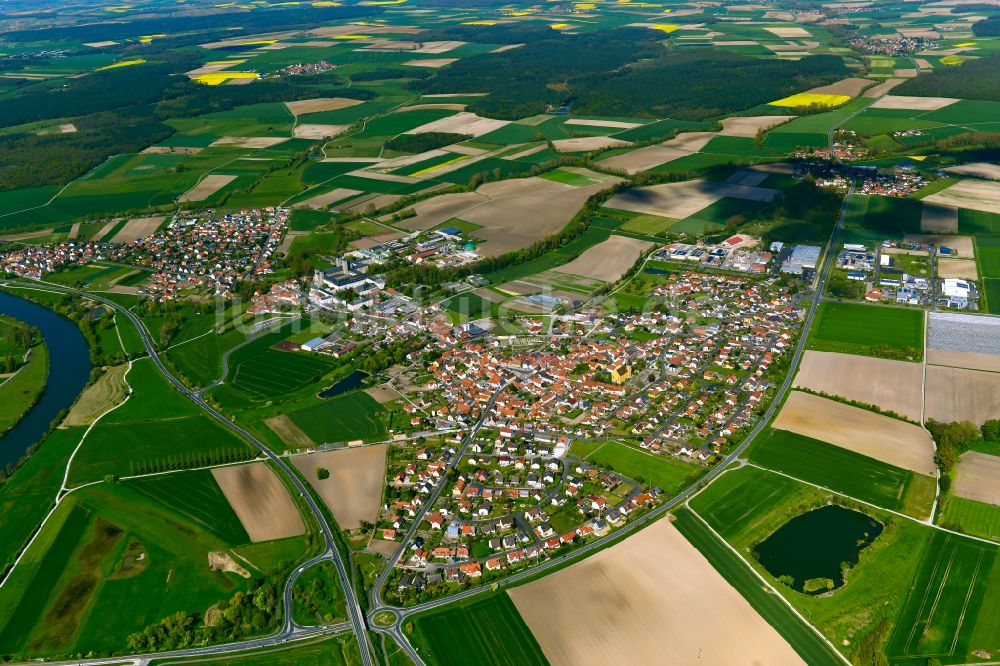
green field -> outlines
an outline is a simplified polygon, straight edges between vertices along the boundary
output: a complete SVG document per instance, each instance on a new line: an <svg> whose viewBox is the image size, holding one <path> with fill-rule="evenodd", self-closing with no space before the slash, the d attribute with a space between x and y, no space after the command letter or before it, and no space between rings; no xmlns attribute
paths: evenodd
<svg viewBox="0 0 1000 666"><path fill-rule="evenodd" d="M47 348L43 342L32 347L32 355L27 364L20 367L15 375L5 380L0 386L0 433L4 433L18 422L27 413L44 391L49 371L49 360Z"/></svg>
<svg viewBox="0 0 1000 666"><path fill-rule="evenodd" d="M776 629L808 664L815 666L823 664L840 664L841 662L833 652L805 623L800 620L780 601L762 586L760 580L721 542L701 523L694 513L686 509L679 509L674 524L690 543L701 552L717 571L748 601L758 614Z"/></svg>
<svg viewBox="0 0 1000 666"><path fill-rule="evenodd" d="M244 341L246 335L240 330L235 328L221 335L205 335L170 347L165 355L180 376L196 387L205 386L217 380L222 371L221 362L223 353Z"/></svg>
<svg viewBox="0 0 1000 666"><path fill-rule="evenodd" d="M455 316L451 319L457 323L489 317L493 309L493 303L490 301L474 293L464 293L452 297L442 302L442 306Z"/></svg>
<svg viewBox="0 0 1000 666"><path fill-rule="evenodd" d="M386 437L386 426L382 417L383 407L366 393L362 391L356 391L326 400L322 403L293 412L288 416L316 443L353 441L357 439L374 440Z"/></svg>
<svg viewBox="0 0 1000 666"><path fill-rule="evenodd" d="M199 617L210 606L249 586L252 582L237 575L210 571L205 556L210 550L225 551L237 545L204 528L205 512L219 507L207 499L196 512L191 502L180 512L175 499L167 506L129 481L111 485L101 484L77 491L64 501L9 580L6 594L0 602L0 617L6 618L0 631L0 651L14 655L27 648L34 655L121 651L129 634L180 610ZM244 552L244 563L260 575L277 566L276 556L298 558L304 553L304 539L286 540L296 547L276 549L251 548ZM185 492L198 487L198 482L188 483L184 475L175 475L173 492ZM164 485L156 493L170 493ZM200 511L202 520L192 520Z"/></svg>
<svg viewBox="0 0 1000 666"><path fill-rule="evenodd" d="M919 311L859 304L832 302L821 302L810 333L808 348L821 351L829 351L917 361L922 358L923 338L923 313Z"/></svg>
<svg viewBox="0 0 1000 666"><path fill-rule="evenodd" d="M587 454L585 460L598 466L618 472L645 485L657 487L669 494L675 494L678 490L691 484L705 471L700 467L673 459L669 456L653 454L631 446L615 442L607 442Z"/></svg>
<svg viewBox="0 0 1000 666"><path fill-rule="evenodd" d="M1000 214L964 208L960 208L958 215L958 224L959 232L963 234L993 236L1000 235Z"/></svg>
<svg viewBox="0 0 1000 666"><path fill-rule="evenodd" d="M947 663L966 661L972 649L995 650L1000 647L1000 609L983 605L988 588L997 585L995 566L997 547L941 532L935 531L921 560L918 572L887 648L887 654L894 663L924 663L928 657L936 657Z"/></svg>
<svg viewBox="0 0 1000 666"><path fill-rule="evenodd" d="M954 496L950 496L944 503L944 511L938 516L938 523L944 526L973 535L994 540L1000 540L1000 506Z"/></svg>
<svg viewBox="0 0 1000 666"><path fill-rule="evenodd" d="M425 661L440 666L465 666L470 663L512 666L525 666L548 663L535 639L506 593L500 592L465 600L415 616L404 628Z"/></svg>
<svg viewBox="0 0 1000 666"><path fill-rule="evenodd" d="M892 238L900 241L905 233L919 233L923 204L920 200L896 197L855 195L852 199L845 222L845 227L849 229L875 233L877 238Z"/></svg>
<svg viewBox="0 0 1000 666"><path fill-rule="evenodd" d="M231 506L209 470L195 470L139 479L131 482L130 488L170 509L191 523L229 543L235 545L249 542L249 537Z"/></svg>
<svg viewBox="0 0 1000 666"><path fill-rule="evenodd" d="M824 442L785 431L772 429L765 438L754 443L749 454L750 461L764 467L786 473L797 478L888 509L903 511L918 518L927 518L934 499L934 483L932 479Z"/></svg>

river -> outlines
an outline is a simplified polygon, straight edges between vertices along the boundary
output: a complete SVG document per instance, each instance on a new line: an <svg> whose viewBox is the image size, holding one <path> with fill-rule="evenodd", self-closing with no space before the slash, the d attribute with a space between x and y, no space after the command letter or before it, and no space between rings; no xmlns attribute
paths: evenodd
<svg viewBox="0 0 1000 666"><path fill-rule="evenodd" d="M49 430L53 420L62 410L70 407L88 383L92 367L88 344L76 324L56 313L32 302L4 291L0 291L0 313L39 328L48 348L50 365L46 386L38 402L13 428L0 438L0 467L6 468L7 464L16 464L31 446L41 441Z"/></svg>

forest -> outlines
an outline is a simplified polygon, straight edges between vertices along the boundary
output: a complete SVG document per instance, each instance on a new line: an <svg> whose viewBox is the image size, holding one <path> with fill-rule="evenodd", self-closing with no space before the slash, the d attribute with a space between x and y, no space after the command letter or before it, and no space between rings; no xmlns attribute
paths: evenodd
<svg viewBox="0 0 1000 666"><path fill-rule="evenodd" d="M571 104L574 113L593 115L665 117L696 120L751 108L774 99L843 78L849 72L840 57L829 55L809 56L796 61L763 59L710 49L667 51L654 32L642 29L622 28L605 32L577 35L553 34L511 51L468 58L443 69L435 79L410 83L411 87L427 93L436 93L473 88L491 93L470 105L470 110L492 117L511 119L545 112L547 105Z"/></svg>
<svg viewBox="0 0 1000 666"><path fill-rule="evenodd" d="M1000 101L1000 77L996 76L1000 68L1000 54L995 53L974 60L970 60L958 66L941 68L905 81L894 89L893 94L921 96L934 96L993 101Z"/></svg>

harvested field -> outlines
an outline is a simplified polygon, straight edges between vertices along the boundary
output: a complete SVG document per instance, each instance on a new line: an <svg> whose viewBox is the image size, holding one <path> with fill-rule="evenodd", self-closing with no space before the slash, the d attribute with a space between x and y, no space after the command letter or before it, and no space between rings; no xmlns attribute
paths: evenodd
<svg viewBox="0 0 1000 666"><path fill-rule="evenodd" d="M373 539L368 546L372 551L384 557L388 558L392 557L400 545L398 542Z"/></svg>
<svg viewBox="0 0 1000 666"><path fill-rule="evenodd" d="M921 364L832 352L808 350L804 355L793 386L825 393L876 406L902 415L916 421L920 420L922 397L922 369Z"/></svg>
<svg viewBox="0 0 1000 666"><path fill-rule="evenodd" d="M410 184L420 183L421 179L411 177L372 171L357 170L348 173L347 175L356 177L382 181Z"/></svg>
<svg viewBox="0 0 1000 666"><path fill-rule="evenodd" d="M212 474L253 542L265 541L300 535L306 532L302 518L285 485L263 461L248 464L213 468Z"/></svg>
<svg viewBox="0 0 1000 666"><path fill-rule="evenodd" d="M955 235L934 235L906 234L904 237L904 242L909 242L930 244L937 248L944 247L948 247L957 251L959 257L966 258L974 258L974 246L971 236Z"/></svg>
<svg viewBox="0 0 1000 666"><path fill-rule="evenodd" d="M469 135L476 137L486 134L507 125L508 121L483 118L473 113L461 112L454 115L433 121L408 131L407 134L418 134L430 132L440 132Z"/></svg>
<svg viewBox="0 0 1000 666"><path fill-rule="evenodd" d="M136 218L129 220L126 224L111 240L111 242L120 243L128 243L152 235L163 222L167 218L164 216L155 216L151 217Z"/></svg>
<svg viewBox="0 0 1000 666"><path fill-rule="evenodd" d="M631 175L669 162L696 152L702 149L717 133L713 132L685 132L661 144L640 148L630 152L603 160L597 163L601 167L612 169L622 169Z"/></svg>
<svg viewBox="0 0 1000 666"><path fill-rule="evenodd" d="M206 176L192 188L183 194L178 198L178 202L199 201L203 201L236 179L235 175L223 175L214 174Z"/></svg>
<svg viewBox="0 0 1000 666"><path fill-rule="evenodd" d="M717 134L721 136L729 136L754 138L760 130L767 130L786 121L793 119L796 116L778 115L732 117L721 120L724 129Z"/></svg>
<svg viewBox="0 0 1000 666"><path fill-rule="evenodd" d="M877 98L885 95L899 84L903 82L903 79L895 78L890 78L870 88L864 92L863 96L867 98Z"/></svg>
<svg viewBox="0 0 1000 666"><path fill-rule="evenodd" d="M450 58L441 58L437 59L415 59L401 63L404 65L434 68L441 68L454 62L458 59Z"/></svg>
<svg viewBox="0 0 1000 666"><path fill-rule="evenodd" d="M284 142L288 140L286 137L238 137L224 136L211 143L209 147L217 147L222 146L255 149L261 149L270 147Z"/></svg>
<svg viewBox="0 0 1000 666"><path fill-rule="evenodd" d="M66 427L88 425L106 411L119 404L126 398L128 391L125 376L130 367L126 364L108 368L97 381L86 388L74 404L61 425Z"/></svg>
<svg viewBox="0 0 1000 666"><path fill-rule="evenodd" d="M362 521L375 521L381 499L387 445L374 445L294 456L289 459L316 490L342 529L354 529L360 527ZM316 467L326 468L330 474L326 480L317 479Z"/></svg>
<svg viewBox="0 0 1000 666"><path fill-rule="evenodd" d="M558 152L587 152L611 148L623 147L631 145L631 142L621 140L608 137L594 136L592 137L584 137L556 140L552 142L552 147Z"/></svg>
<svg viewBox="0 0 1000 666"><path fill-rule="evenodd" d="M804 664L790 646L675 528L669 521L661 520L616 545L539 580L511 589L508 593L550 663L556 666L575 664L652 663L763 664Z"/></svg>
<svg viewBox="0 0 1000 666"><path fill-rule="evenodd" d="M565 121L563 125L579 125L595 127L600 127L622 129L630 129L640 126L640 123L608 120L588 119L571 118Z"/></svg>
<svg viewBox="0 0 1000 666"><path fill-rule="evenodd" d="M736 185L749 186L753 187L759 185L768 178L768 173L751 169L742 169L732 174L725 182Z"/></svg>
<svg viewBox="0 0 1000 666"><path fill-rule="evenodd" d="M107 236L117 226L118 222L117 220L110 220L92 237L99 240ZM34 238L49 235L52 230L44 230L37 232L32 232L23 235L28 238ZM4 237L5 240L21 240L18 238L8 237Z"/></svg>
<svg viewBox="0 0 1000 666"><path fill-rule="evenodd" d="M969 420L978 426L988 419L996 418L1000 411L1000 373L938 366L927 366L925 410L926 417L945 422Z"/></svg>
<svg viewBox="0 0 1000 666"><path fill-rule="evenodd" d="M71 227L68 237L69 240L75 239L78 237L81 225L81 222L75 222Z"/></svg>
<svg viewBox="0 0 1000 666"><path fill-rule="evenodd" d="M294 127L293 134L294 138L314 139L316 140L338 136L348 129L349 125L306 124L301 124Z"/></svg>
<svg viewBox="0 0 1000 666"><path fill-rule="evenodd" d="M806 91L807 94L844 95L856 98L859 94L873 83L870 79L852 77L844 79L833 84L817 87Z"/></svg>
<svg viewBox="0 0 1000 666"><path fill-rule="evenodd" d="M1000 165L992 163L981 162L970 163L944 169L945 171L956 174L961 175L994 180L1000 180Z"/></svg>
<svg viewBox="0 0 1000 666"><path fill-rule="evenodd" d="M800 27L764 27L765 30L780 38L791 38L810 37L812 36L810 32Z"/></svg>
<svg viewBox="0 0 1000 666"><path fill-rule="evenodd" d="M290 113L295 116L337 110L357 105L363 103L359 100L333 97L335 98L318 98L288 102L284 102Z"/></svg>
<svg viewBox="0 0 1000 666"><path fill-rule="evenodd" d="M991 181L965 179L923 199L926 205L927 202L1000 214L1000 183Z"/></svg>
<svg viewBox="0 0 1000 666"><path fill-rule="evenodd" d="M928 433L918 426L832 400L793 390L772 427L817 439L895 466L931 476L936 476L933 441ZM928 387L933 385L928 377Z"/></svg>
<svg viewBox="0 0 1000 666"><path fill-rule="evenodd" d="M684 219L700 211L724 197L731 197L753 201L768 202L773 200L778 191L772 189L745 186L701 180L692 180L629 190L612 198L606 203L606 207L676 219Z"/></svg>
<svg viewBox="0 0 1000 666"><path fill-rule="evenodd" d="M511 160L515 160L530 156L543 151L547 149L548 145L545 144L531 147L519 152L504 156L500 159Z"/></svg>
<svg viewBox="0 0 1000 666"><path fill-rule="evenodd" d="M973 352L951 351L927 348L927 360L928 364L988 371L1000 373L1000 355L989 354Z"/></svg>
<svg viewBox="0 0 1000 666"><path fill-rule="evenodd" d="M956 98L936 97L924 97L885 95L874 103L868 108L896 109L902 109L931 111L943 108L961 100Z"/></svg>
<svg viewBox="0 0 1000 666"><path fill-rule="evenodd" d="M431 41L419 43L419 48L414 53L429 54L442 54L467 44L463 41L451 40L449 41Z"/></svg>
<svg viewBox="0 0 1000 666"><path fill-rule="evenodd" d="M954 233L958 231L958 210L953 206L948 206L925 202L923 206L922 213L920 231L928 233Z"/></svg>
<svg viewBox="0 0 1000 666"><path fill-rule="evenodd" d="M63 123L58 126L59 132L63 134L70 133L74 133L78 131L77 127L72 123Z"/></svg>
<svg viewBox="0 0 1000 666"><path fill-rule="evenodd" d="M952 491L955 496L1000 506L1000 457L973 451L968 451L962 455L956 469L956 473Z"/></svg>
<svg viewBox="0 0 1000 666"><path fill-rule="evenodd" d="M310 448L316 445L287 415L280 415L265 420L265 424L286 444L299 448Z"/></svg>
<svg viewBox="0 0 1000 666"><path fill-rule="evenodd" d="M614 236L588 249L572 261L557 268L558 272L594 279L609 283L615 282L632 267L644 251L654 246L652 242L621 236Z"/></svg>
<svg viewBox="0 0 1000 666"><path fill-rule="evenodd" d="M978 280L978 273L976 263L973 259L938 259L936 276L940 278L959 278L973 280Z"/></svg>
<svg viewBox="0 0 1000 666"><path fill-rule="evenodd" d="M52 228L35 231L13 234L8 234L0 235L0 241L4 241L8 242L35 239L52 235ZM117 223L113 221L106 224L95 237L100 238L114 228Z"/></svg>
<svg viewBox="0 0 1000 666"><path fill-rule="evenodd" d="M402 396L393 388L389 386L383 385L365 389L365 392L380 404L385 404L401 398Z"/></svg>
<svg viewBox="0 0 1000 666"><path fill-rule="evenodd" d="M401 112L421 110L445 110L464 111L468 104L456 103L425 103L405 107L399 110Z"/></svg>
<svg viewBox="0 0 1000 666"><path fill-rule="evenodd" d="M338 209L343 211L360 213L365 211L370 206L377 210L396 202L403 197L402 195L394 194L383 194L354 203Z"/></svg>
<svg viewBox="0 0 1000 666"><path fill-rule="evenodd" d="M487 242L479 246L478 252L485 257L495 257L510 251L526 247L536 241L559 232L583 206L589 197L613 185L618 180L581 187L572 187L541 178L508 179L479 187L478 194L490 194L491 200L461 213L460 219L479 225L481 229L476 230L476 236Z"/></svg>
<svg viewBox="0 0 1000 666"><path fill-rule="evenodd" d="M277 248L276 251L287 256L287 254L296 238L308 236L310 232L304 231L288 231Z"/></svg>
<svg viewBox="0 0 1000 666"><path fill-rule="evenodd" d="M328 192L311 197L294 204L295 207L306 207L318 209L322 209L336 202L342 201L349 198L363 194L361 191L344 188L337 188Z"/></svg>

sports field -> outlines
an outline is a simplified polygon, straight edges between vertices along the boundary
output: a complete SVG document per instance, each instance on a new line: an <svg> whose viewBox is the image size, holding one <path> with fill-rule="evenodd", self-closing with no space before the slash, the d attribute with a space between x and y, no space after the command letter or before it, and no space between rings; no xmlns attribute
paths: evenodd
<svg viewBox="0 0 1000 666"><path fill-rule="evenodd" d="M320 380L333 364L325 359L314 356L271 349L265 349L231 367L231 385L261 399L277 398L292 393Z"/></svg>
<svg viewBox="0 0 1000 666"><path fill-rule="evenodd" d="M921 664L930 656L949 662L968 659L970 650L996 650L1000 645L1000 609L986 607L983 602L988 587L996 584L995 565L997 547L935 530L920 563L918 571L885 652L892 662L919 659ZM975 634L977 642L971 641Z"/></svg>
<svg viewBox="0 0 1000 666"><path fill-rule="evenodd" d="M614 470L640 483L658 487L665 492L672 494L693 482L703 471L700 467L673 459L668 456L654 454L628 445L615 442L607 442L586 455L585 460L606 469Z"/></svg>
<svg viewBox="0 0 1000 666"><path fill-rule="evenodd" d="M780 471L802 480L893 510L902 511L920 518L927 518L934 498L934 479L884 463L869 457L811 438L780 430L771 430L766 437L752 445L749 457L752 462L766 468Z"/></svg>
<svg viewBox="0 0 1000 666"><path fill-rule="evenodd" d="M383 407L366 393L362 391L357 391L326 400L322 403L293 412L289 415L293 422L310 438L317 443L338 442L346 442L359 439L372 440L383 438L386 434L386 426L382 418Z"/></svg>
<svg viewBox="0 0 1000 666"><path fill-rule="evenodd" d="M418 615L403 628L425 661L443 666L466 666L471 663L492 664L499 666L528 666L548 663L534 637L506 593L501 592L476 597Z"/></svg>
<svg viewBox="0 0 1000 666"><path fill-rule="evenodd" d="M849 303L823 302L819 307L814 323L810 332L809 349L866 355L904 360L918 360L922 359L923 335L923 313L919 311Z"/></svg>

